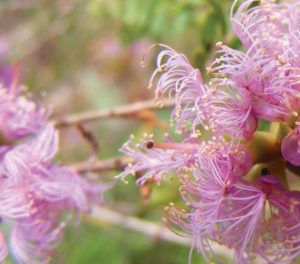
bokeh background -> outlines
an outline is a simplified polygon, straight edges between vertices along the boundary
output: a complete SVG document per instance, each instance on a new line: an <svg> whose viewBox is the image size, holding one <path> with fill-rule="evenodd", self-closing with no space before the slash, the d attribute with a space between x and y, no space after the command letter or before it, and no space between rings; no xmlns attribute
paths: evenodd
<svg viewBox="0 0 300 264"><path fill-rule="evenodd" d="M57 119L64 115L90 110L101 109L153 98L152 91L147 90L148 79L155 66L155 56L159 49L155 49L147 54L145 68L141 68L141 59L146 50L154 43L165 43L180 52L185 53L193 65L201 69L205 79L205 67L212 60L216 41L222 41L236 49L240 44L230 31L229 11L232 0L36 0L0 0L0 70L7 69L16 59L20 62L23 82L34 95L44 101L53 109L52 119ZM121 225L112 225L100 219L91 219L82 215L79 224L76 220L66 231L65 239L60 247L62 251L63 263L72 264L154 264L171 264L188 263L189 247L159 240L125 228ZM135 185L133 179L129 179L128 186L118 181L113 188L105 194L105 207L120 213L160 224L164 215L164 207L170 202L183 207L178 190L178 181L175 177L172 182L158 186L151 186L146 192ZM99 146L96 157L104 159L120 156L118 150L132 133L138 138L145 132L154 132L157 139L161 139L168 122L169 110L162 110L155 112L145 112L140 118L112 119L103 120L85 125L95 136ZM75 127L61 128L59 161L67 164L82 161L91 157L92 153L91 147L82 137ZM119 171L100 173L98 177L106 181L112 181ZM203 263L201 256L195 252L193 256L193 263Z"/></svg>

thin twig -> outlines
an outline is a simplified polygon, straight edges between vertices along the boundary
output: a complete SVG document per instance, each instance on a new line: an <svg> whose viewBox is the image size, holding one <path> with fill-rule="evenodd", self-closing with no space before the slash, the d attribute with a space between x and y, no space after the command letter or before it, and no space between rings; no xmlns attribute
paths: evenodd
<svg viewBox="0 0 300 264"><path fill-rule="evenodd" d="M123 170L128 164L131 160L129 158L123 157L116 157L114 158L101 161L97 160L86 161L69 165L68 167L70 167L80 173L81 172L93 171L94 172L116 170Z"/></svg>
<svg viewBox="0 0 300 264"><path fill-rule="evenodd" d="M76 126L81 135L87 142L91 147L94 155L96 156L98 152L99 148L99 146L96 138L92 132L85 128L83 124L81 123L80 123Z"/></svg>
<svg viewBox="0 0 300 264"><path fill-rule="evenodd" d="M127 228L136 231L141 232L157 240L161 240L175 243L183 245L190 245L190 239L187 237L182 237L177 235L169 230L165 225L161 224L157 224L149 221L141 220L132 216L127 216L111 210L102 207L98 207L94 206L92 210L91 214L87 216L90 221L96 223L100 223L104 222Z"/></svg>
<svg viewBox="0 0 300 264"><path fill-rule="evenodd" d="M109 223L117 226L121 226L132 230L146 234L146 235L155 239L174 243L189 246L191 242L190 238L177 235L169 230L165 225L161 224L154 223L149 221L139 219L135 217L123 215L117 212L104 208L94 206L92 210L91 214L87 216L87 219L96 224L102 225L103 222ZM222 255L227 257L233 259L233 251L217 244L212 241L211 245L217 255Z"/></svg>
<svg viewBox="0 0 300 264"><path fill-rule="evenodd" d="M55 124L58 127L70 126L82 123L94 121L107 118L126 117L144 110L155 110L164 107L168 108L174 106L175 103L174 100L168 99L163 99L160 104L155 103L151 100L138 102L113 108L100 110L96 111L90 111L76 114L72 114L61 118L56 121Z"/></svg>

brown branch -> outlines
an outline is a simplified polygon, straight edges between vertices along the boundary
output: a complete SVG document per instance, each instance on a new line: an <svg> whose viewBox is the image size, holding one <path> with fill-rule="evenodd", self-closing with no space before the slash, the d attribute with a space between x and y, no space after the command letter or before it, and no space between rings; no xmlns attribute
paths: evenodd
<svg viewBox="0 0 300 264"><path fill-rule="evenodd" d="M76 126L81 135L87 142L91 147L94 154L97 155L99 148L99 146L96 138L93 133L85 128L83 124L80 123Z"/></svg>
<svg viewBox="0 0 300 264"><path fill-rule="evenodd" d="M101 161L97 160L86 161L68 165L70 166L67 166L72 168L78 172L85 172L89 171L96 172L102 171L119 170L123 170L128 164L131 160L129 158L123 157L116 157L114 158Z"/></svg>
<svg viewBox="0 0 300 264"><path fill-rule="evenodd" d="M94 223L99 224L104 222L120 226L140 232L141 232L157 240L161 240L175 243L185 245L190 245L190 239L186 237L181 237L170 231L165 225L153 223L149 221L142 220L132 216L127 216L111 210L102 207L98 207L94 206L92 210L91 214L87 216L87 219Z"/></svg>
<svg viewBox="0 0 300 264"><path fill-rule="evenodd" d="M91 111L75 114L68 115L61 118L54 122L57 127L72 126L81 123L90 122L98 120L107 118L126 117L137 113L141 111L148 110L155 110L164 107L168 108L174 106L175 103L174 100L168 99L163 99L161 104L154 103L152 100L138 102L113 108L100 110L96 111Z"/></svg>
<svg viewBox="0 0 300 264"><path fill-rule="evenodd" d="M101 207L97 207L93 207L90 215L86 216L86 219L96 224L103 226L103 222L112 224L117 226L121 226L145 234L153 239L165 241L188 246L191 244L191 240L189 237L185 237L179 236L169 230L165 225L161 223L159 224L144 220L142 220L132 216L127 216L111 210ZM233 259L233 250L224 247L217 244L218 243L211 242L211 245L217 255L222 255L227 257Z"/></svg>

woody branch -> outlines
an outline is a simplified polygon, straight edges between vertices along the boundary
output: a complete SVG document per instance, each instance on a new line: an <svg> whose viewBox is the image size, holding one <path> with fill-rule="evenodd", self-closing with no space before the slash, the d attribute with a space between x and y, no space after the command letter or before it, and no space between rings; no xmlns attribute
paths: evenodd
<svg viewBox="0 0 300 264"><path fill-rule="evenodd" d="M116 107L107 109L91 111L83 112L81 113L68 115L58 119L55 123L56 127L63 127L76 125L82 123L90 122L102 119L113 118L122 118L130 116L138 113L145 110L155 110L159 109L163 107L168 108L174 106L175 100L165 99L159 104L152 101L154 100L143 101Z"/></svg>

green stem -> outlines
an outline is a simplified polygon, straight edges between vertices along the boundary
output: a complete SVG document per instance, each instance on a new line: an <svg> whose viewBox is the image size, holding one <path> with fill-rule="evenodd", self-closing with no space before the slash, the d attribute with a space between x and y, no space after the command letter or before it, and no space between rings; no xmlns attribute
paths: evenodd
<svg viewBox="0 0 300 264"><path fill-rule="evenodd" d="M253 160L253 164L270 162L280 155L280 143L277 141L275 136L271 132L261 131L256 131L254 136L252 140L245 143L251 155Z"/></svg>
<svg viewBox="0 0 300 264"><path fill-rule="evenodd" d="M276 122L272 122L270 131L256 131L252 140L245 143L252 157L254 164L263 163L268 163L272 161L281 156L281 142L284 137L288 134L289 128L284 124Z"/></svg>
<svg viewBox="0 0 300 264"><path fill-rule="evenodd" d="M263 170L267 170L268 174L271 174L276 176L283 185L284 187L288 189L288 184L286 176L286 172L285 170L286 164L282 157L278 157L272 161L267 163L263 163L255 164L249 172L243 178L248 181L252 182L257 178L263 175Z"/></svg>

